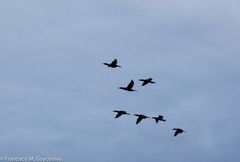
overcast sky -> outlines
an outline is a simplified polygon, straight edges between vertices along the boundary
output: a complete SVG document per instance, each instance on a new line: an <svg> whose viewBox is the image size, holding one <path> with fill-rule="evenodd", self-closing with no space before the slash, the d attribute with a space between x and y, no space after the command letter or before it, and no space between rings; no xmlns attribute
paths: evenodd
<svg viewBox="0 0 240 162"><path fill-rule="evenodd" d="M175 161L198 162L213 162L240 161L239 151L240 137L239 117L240 113L240 46L240 2L236 0L103 0L40 0L36 1L16 0L0 1L0 146L0 156L55 156L62 157L65 162L137 162L156 161L171 162ZM124 116L118 119L114 119L114 109L127 110L130 114L141 113L149 116L164 115L168 122L157 124L151 119L147 119L135 126L136 116ZM131 93L122 91L117 87L127 85L132 78L136 82L134 87L139 92ZM101 63L110 62L116 57L123 68L109 69ZM142 87L138 79L152 77L157 84ZM173 127L183 128L187 132L173 138Z"/></svg>

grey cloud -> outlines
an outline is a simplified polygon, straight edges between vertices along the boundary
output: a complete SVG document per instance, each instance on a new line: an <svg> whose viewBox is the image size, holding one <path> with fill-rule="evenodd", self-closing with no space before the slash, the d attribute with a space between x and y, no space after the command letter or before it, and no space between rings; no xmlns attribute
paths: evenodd
<svg viewBox="0 0 240 162"><path fill-rule="evenodd" d="M239 50L238 46L239 18L238 2L234 0L208 1L179 1L175 0L165 1L139 1L70 1L15 1L1 2L0 18L1 22L0 31L1 36L0 63L0 102L1 117L0 128L1 156L10 155L22 156L26 155L59 156L63 157L64 161L112 161L198 161L216 161L220 162L238 160L239 138L240 132L237 125L239 113ZM115 121L112 109L127 109L131 113L142 113L152 116L160 113L166 117L168 122L156 125L153 120L147 120L136 126L134 116L128 116ZM131 79L135 80L138 93L126 93L116 88L127 84ZM109 61L117 57L123 68L114 70L104 67L101 63ZM157 84L142 88L137 80L144 77L153 77ZM183 127L187 132L174 139L172 127Z"/></svg>

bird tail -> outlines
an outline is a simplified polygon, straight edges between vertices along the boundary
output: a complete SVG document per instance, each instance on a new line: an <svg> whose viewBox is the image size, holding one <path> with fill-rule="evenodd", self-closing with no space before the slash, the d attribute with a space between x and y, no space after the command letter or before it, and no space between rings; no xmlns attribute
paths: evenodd
<svg viewBox="0 0 240 162"><path fill-rule="evenodd" d="M109 66L109 64L107 63L103 63L104 65Z"/></svg>

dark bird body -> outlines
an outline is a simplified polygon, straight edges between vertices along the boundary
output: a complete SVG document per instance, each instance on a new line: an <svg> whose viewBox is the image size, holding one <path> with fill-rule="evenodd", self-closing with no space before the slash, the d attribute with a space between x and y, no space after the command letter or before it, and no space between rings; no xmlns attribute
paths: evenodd
<svg viewBox="0 0 240 162"><path fill-rule="evenodd" d="M117 61L118 63L117 59L114 59L110 64L108 63L102 63L105 65L112 68L120 67L122 66L117 65Z"/></svg>
<svg viewBox="0 0 240 162"><path fill-rule="evenodd" d="M146 119L150 117L140 114L135 114L133 115L138 117L136 123L136 124L140 123L143 119Z"/></svg>
<svg viewBox="0 0 240 162"><path fill-rule="evenodd" d="M180 128L173 128L173 130L175 130L174 136L178 136L177 135L182 133L185 132L185 131Z"/></svg>
<svg viewBox="0 0 240 162"><path fill-rule="evenodd" d="M147 78L149 79L140 79L138 80L143 82L142 85L143 86L144 86L150 83L154 84L156 82L151 81L154 79L151 78Z"/></svg>
<svg viewBox="0 0 240 162"><path fill-rule="evenodd" d="M131 115L125 111L121 110L115 110L112 112L116 112L117 113L115 117L116 118L118 118L123 115Z"/></svg>
<svg viewBox="0 0 240 162"><path fill-rule="evenodd" d="M127 87L120 87L118 88L123 90L130 91L135 91L137 90L132 89L134 85L134 81L132 80L131 80Z"/></svg>
<svg viewBox="0 0 240 162"><path fill-rule="evenodd" d="M159 117L152 117L156 122L157 124L160 120L161 121L165 122L166 120L162 118L165 118L161 115L157 116Z"/></svg>

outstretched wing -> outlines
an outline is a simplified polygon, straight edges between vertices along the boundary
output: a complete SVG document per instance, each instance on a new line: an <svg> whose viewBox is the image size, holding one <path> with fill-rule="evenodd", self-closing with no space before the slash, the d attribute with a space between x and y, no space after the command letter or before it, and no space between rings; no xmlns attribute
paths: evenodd
<svg viewBox="0 0 240 162"><path fill-rule="evenodd" d="M144 81L143 80L142 86L144 86L150 82Z"/></svg>
<svg viewBox="0 0 240 162"><path fill-rule="evenodd" d="M161 119L163 119L165 117L161 115L157 116Z"/></svg>
<svg viewBox="0 0 240 162"><path fill-rule="evenodd" d="M134 85L134 81L132 79L131 81L128 85L127 87L128 89L132 89Z"/></svg>
<svg viewBox="0 0 240 162"><path fill-rule="evenodd" d="M117 59L114 59L111 64L113 65L117 65Z"/></svg>
<svg viewBox="0 0 240 162"><path fill-rule="evenodd" d="M174 136L176 136L181 132L178 130L176 130L174 134Z"/></svg>
<svg viewBox="0 0 240 162"><path fill-rule="evenodd" d="M116 113L118 114L114 117L117 118L118 118L123 114L119 112L120 113Z"/></svg>
<svg viewBox="0 0 240 162"><path fill-rule="evenodd" d="M154 119L157 124L158 122L158 121L157 117L152 117L152 119Z"/></svg>
<svg viewBox="0 0 240 162"><path fill-rule="evenodd" d="M107 66L110 64L106 63L102 63Z"/></svg>
<svg viewBox="0 0 240 162"><path fill-rule="evenodd" d="M140 123L143 118L139 117L138 116L136 123L136 124Z"/></svg>

